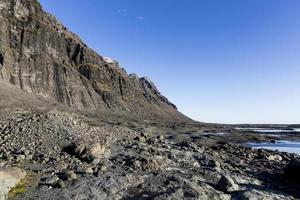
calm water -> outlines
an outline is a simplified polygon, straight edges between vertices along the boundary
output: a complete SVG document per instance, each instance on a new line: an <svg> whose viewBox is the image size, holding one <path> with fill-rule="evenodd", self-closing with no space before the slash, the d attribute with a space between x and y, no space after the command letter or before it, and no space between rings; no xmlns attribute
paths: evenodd
<svg viewBox="0 0 300 200"><path fill-rule="evenodd" d="M253 127L249 128L243 128L245 127L241 128L236 128L237 130L244 131L253 131L259 133L257 134L262 134L276 137L279 139L274 143L246 143L246 145L257 149L263 149L276 150L284 152L293 153L300 155L300 142L295 141L281 140L280 139L281 136L288 133L292 133L299 132L300 135L300 129L296 128L288 130L283 129L287 127L277 128L257 128Z"/></svg>
<svg viewBox="0 0 300 200"><path fill-rule="evenodd" d="M253 131L261 133L283 133L298 132L300 133L300 129L299 128L295 128L290 130L279 129L275 129L261 128L236 128L237 130L246 131Z"/></svg>
<svg viewBox="0 0 300 200"><path fill-rule="evenodd" d="M300 142L289 141L283 140L279 140L275 142L277 143L249 143L245 144L247 145L254 148L259 149L263 149L276 150L284 152L292 153L296 153L296 154L300 155Z"/></svg>

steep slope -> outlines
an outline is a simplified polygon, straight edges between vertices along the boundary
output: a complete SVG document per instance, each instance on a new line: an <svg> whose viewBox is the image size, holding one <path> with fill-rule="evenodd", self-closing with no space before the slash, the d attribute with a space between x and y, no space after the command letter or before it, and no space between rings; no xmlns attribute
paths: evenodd
<svg viewBox="0 0 300 200"><path fill-rule="evenodd" d="M79 110L108 111L134 115L145 118L156 118L168 120L190 120L176 110L178 109L162 95L148 78L140 78L135 75L128 75L124 69L120 68L118 62L108 58L104 58L89 48L81 41L79 37L69 31L52 16L43 11L39 3L35 0L0 0L0 78L13 84L27 93L31 93L50 98Z"/></svg>
<svg viewBox="0 0 300 200"><path fill-rule="evenodd" d="M1 93L0 102L0 112L2 112L6 110L11 110L18 109L16 110L24 109L29 110L37 108L42 109L48 109L46 108L51 106L50 102L49 102L44 99L38 98L32 95L26 93L12 85L2 80L0 80L0 95Z"/></svg>

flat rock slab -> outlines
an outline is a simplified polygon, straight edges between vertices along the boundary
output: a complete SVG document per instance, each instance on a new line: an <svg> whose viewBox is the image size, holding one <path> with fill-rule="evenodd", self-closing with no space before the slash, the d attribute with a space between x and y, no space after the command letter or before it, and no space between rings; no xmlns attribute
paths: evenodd
<svg viewBox="0 0 300 200"><path fill-rule="evenodd" d="M10 190L18 184L27 174L25 171L19 168L0 168L0 200L4 200L7 199L7 196Z"/></svg>

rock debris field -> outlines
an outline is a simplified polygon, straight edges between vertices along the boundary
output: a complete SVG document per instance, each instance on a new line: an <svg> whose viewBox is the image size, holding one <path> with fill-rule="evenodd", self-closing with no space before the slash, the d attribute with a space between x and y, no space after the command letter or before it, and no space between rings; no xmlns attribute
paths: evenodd
<svg viewBox="0 0 300 200"><path fill-rule="evenodd" d="M85 44L77 35L71 32L51 14L44 12L38 0L0 0L0 200L13 199L17 200L24 199L61 200L65 199L86 200L94 199L123 200L177 200L185 199L214 200L269 200L300 199L300 160L299 155L268 150L254 149L243 145L247 142L269 142L278 139L275 135L257 134L252 131L238 130L236 126L200 123L193 120L178 111L176 106L163 95L149 78L127 73L121 66L118 61L99 55ZM298 133L284 135L282 138L300 141Z"/></svg>
<svg viewBox="0 0 300 200"><path fill-rule="evenodd" d="M213 137L199 133L197 140L192 140L193 137L186 137L188 130L212 128L208 125L163 123L159 122L130 122L118 119L103 121L86 115L57 111L52 111L35 113L22 111L22 112L11 112L10 115L1 116L0 127L1 136L0 143L0 168L5 169L13 169L17 167L26 171L27 175L23 186L24 192L15 194L14 199L294 199L300 197L299 176L298 172L300 165L299 158L294 154L276 152L265 150L254 150L229 141L225 142L220 141L224 135L217 135Z"/></svg>

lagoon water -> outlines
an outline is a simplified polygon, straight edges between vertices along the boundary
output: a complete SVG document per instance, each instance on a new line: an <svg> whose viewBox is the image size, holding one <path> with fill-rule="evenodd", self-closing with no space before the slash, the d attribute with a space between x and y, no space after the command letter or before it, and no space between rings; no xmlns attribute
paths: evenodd
<svg viewBox="0 0 300 200"><path fill-rule="evenodd" d="M264 148L262 149L276 150L284 152L292 153L296 153L296 154L300 155L300 142L296 142L283 140L279 140L275 142L277 143L247 143L249 146L257 149Z"/></svg>
<svg viewBox="0 0 300 200"><path fill-rule="evenodd" d="M299 128L289 129L291 130L281 129L276 129L260 128L236 128L236 130L247 131L252 131L260 133L283 133L298 132L300 133L300 129Z"/></svg>
<svg viewBox="0 0 300 200"><path fill-rule="evenodd" d="M237 130L246 131L253 131L258 133L259 134L266 134L278 137L278 141L277 139L275 143L246 143L246 145L257 149L263 149L276 150L284 152L293 153L300 155L300 141L296 141L280 140L280 137L285 134L293 132L294 133L298 131L300 135L300 128L288 130L284 129L277 129L257 128L237 128Z"/></svg>

